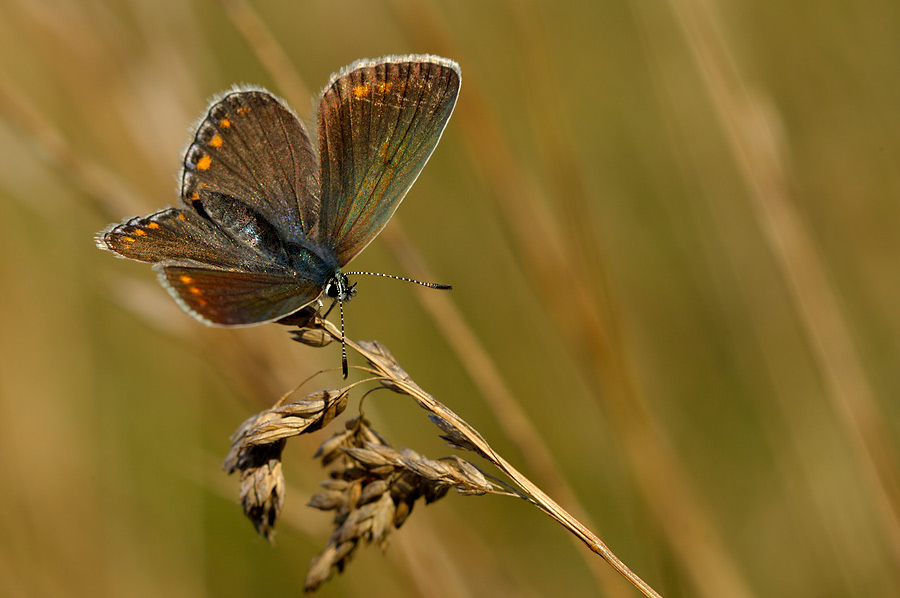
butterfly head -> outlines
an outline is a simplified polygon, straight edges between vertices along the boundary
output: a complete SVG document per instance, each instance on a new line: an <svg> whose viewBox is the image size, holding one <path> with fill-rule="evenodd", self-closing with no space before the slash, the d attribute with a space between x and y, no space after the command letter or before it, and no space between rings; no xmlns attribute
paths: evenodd
<svg viewBox="0 0 900 598"><path fill-rule="evenodd" d="M327 296L340 302L344 302L349 301L356 294L355 283L351 285L346 275L341 272L340 269L336 269L334 273L324 287L324 294Z"/></svg>

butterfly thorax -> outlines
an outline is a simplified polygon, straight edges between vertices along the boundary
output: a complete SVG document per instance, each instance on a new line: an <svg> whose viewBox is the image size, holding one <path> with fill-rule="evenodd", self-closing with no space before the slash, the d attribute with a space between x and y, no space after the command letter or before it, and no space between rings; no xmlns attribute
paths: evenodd
<svg viewBox="0 0 900 598"><path fill-rule="evenodd" d="M340 269L337 260L333 255L310 243L301 238L296 240L288 241L281 241L275 249L270 252L271 257L280 263L286 265L288 269L299 277L312 281L323 287L334 275Z"/></svg>
<svg viewBox="0 0 900 598"><path fill-rule="evenodd" d="M201 193L200 198L192 202L192 206L200 215L209 220L238 243L255 251L263 257L255 267L265 264L273 272L290 272L305 282L312 282L323 288L329 281L339 279L339 262L334 252L301 236L292 235L244 202L228 195L219 193Z"/></svg>

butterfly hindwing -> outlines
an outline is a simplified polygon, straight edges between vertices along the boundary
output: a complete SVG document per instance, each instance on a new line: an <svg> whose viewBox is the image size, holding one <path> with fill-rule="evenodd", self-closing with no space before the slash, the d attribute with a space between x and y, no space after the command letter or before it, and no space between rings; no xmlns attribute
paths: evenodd
<svg viewBox="0 0 900 598"><path fill-rule="evenodd" d="M266 273L219 270L197 267L160 264L156 267L160 281L185 311L207 324L225 326L243 326L275 321L296 311L315 300L321 294L321 286L310 280L301 279L291 276Z"/></svg>
<svg viewBox="0 0 900 598"><path fill-rule="evenodd" d="M99 247L130 259L152 263L163 261L207 264L214 267L238 267L246 260L246 248L210 222L192 211L178 208L168 208L144 217L135 217L119 224L110 226L96 236L96 242Z"/></svg>
<svg viewBox="0 0 900 598"><path fill-rule="evenodd" d="M366 246L386 224L421 171L437 144L456 103L460 85L460 70L454 61L431 56L407 56L354 63L334 77L324 91L319 105L318 124L321 194L319 242L334 251L341 265L346 264Z"/></svg>
<svg viewBox="0 0 900 598"><path fill-rule="evenodd" d="M186 153L182 177L182 199L187 207L202 205L208 193L222 194L242 202L261 215L289 240L309 235L318 219L319 167L306 128L293 112L280 101L264 90L248 89L228 93L211 106Z"/></svg>

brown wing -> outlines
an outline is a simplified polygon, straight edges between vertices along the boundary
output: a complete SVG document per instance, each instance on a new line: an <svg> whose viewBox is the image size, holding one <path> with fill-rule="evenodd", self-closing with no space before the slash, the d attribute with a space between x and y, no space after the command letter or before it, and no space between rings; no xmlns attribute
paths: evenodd
<svg viewBox="0 0 900 598"><path fill-rule="evenodd" d="M334 251L342 267L360 252L384 227L419 174L436 146L455 105L460 86L460 71L455 62L440 57L411 55L354 63L333 77L324 91L319 105L318 126L322 192L318 236L320 244Z"/></svg>

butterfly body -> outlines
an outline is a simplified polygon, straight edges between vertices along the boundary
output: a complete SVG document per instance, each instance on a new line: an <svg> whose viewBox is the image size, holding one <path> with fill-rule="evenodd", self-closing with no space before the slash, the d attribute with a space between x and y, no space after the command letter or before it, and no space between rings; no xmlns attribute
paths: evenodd
<svg viewBox="0 0 900 598"><path fill-rule="evenodd" d="M244 326L276 321L316 301L322 295L347 302L355 293L342 270L384 227L432 153L453 110L461 83L457 64L435 56L412 55L357 62L333 76L319 99L317 152L305 127L285 103L264 90L249 88L234 90L213 102L186 152L182 174L181 205L111 226L97 236L97 245L122 257L155 264L160 282L186 312L209 325Z"/></svg>

